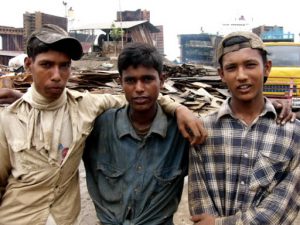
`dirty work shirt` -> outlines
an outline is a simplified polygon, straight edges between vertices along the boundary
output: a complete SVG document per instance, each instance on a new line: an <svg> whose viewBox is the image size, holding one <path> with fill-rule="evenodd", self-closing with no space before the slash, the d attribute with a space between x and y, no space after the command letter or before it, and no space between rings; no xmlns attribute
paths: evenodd
<svg viewBox="0 0 300 225"><path fill-rule="evenodd" d="M188 149L189 145L179 132L177 127L176 120L165 115L159 106L156 116L148 133L144 138L139 137L132 126L127 115L128 107L119 109L115 109L107 111L96 119L95 126L86 143L85 153L83 158L85 165L87 176L87 186L96 208L97 215L103 225L163 225L169 225L173 224L173 216L180 200L183 186L184 177L187 173L188 159Z"/></svg>
<svg viewBox="0 0 300 225"><path fill-rule="evenodd" d="M45 225L50 213L58 225L72 225L80 212L80 198L78 181L78 167L82 154L85 140L91 129L94 119L105 110L109 108L123 105L123 100L109 95L96 95L66 90L62 96L55 102L45 105L32 97L32 88L23 97L1 112L0 119L0 198L0 225ZM59 149L61 142L69 148L64 157ZM69 116L71 131L68 130L68 126L63 121L65 116ZM70 132L71 136L64 133Z"/></svg>
<svg viewBox="0 0 300 225"><path fill-rule="evenodd" d="M253 224L270 225L290 225L297 215L300 203L300 167L299 163L300 139L300 124L298 120L294 123L288 123L283 126L277 125L275 121L276 113L271 103L267 99L263 111L251 125L247 125L242 121L234 117L227 100L218 112L204 118L204 125L208 132L208 138L204 144L197 146L196 150L190 152L189 187L189 207L192 215L200 214L205 212L217 216L216 225L234 225L238 224L245 225Z"/></svg>
<svg viewBox="0 0 300 225"><path fill-rule="evenodd" d="M78 173L78 167L81 158L86 137L91 130L95 118L105 110L112 107L124 106L124 97L108 95L107 94L95 95L87 92L83 93L67 90L57 101L48 105L40 104L39 99L32 99L30 90L19 100L0 113L0 221L0 225L45 225L50 213L58 225L72 225L78 216L80 209L80 201ZM162 96L159 102L168 113L173 114L178 104ZM70 138L65 132L68 128L64 121L64 115L69 115L72 133ZM67 151L62 154L63 150L68 147ZM60 148L62 143L65 148Z"/></svg>

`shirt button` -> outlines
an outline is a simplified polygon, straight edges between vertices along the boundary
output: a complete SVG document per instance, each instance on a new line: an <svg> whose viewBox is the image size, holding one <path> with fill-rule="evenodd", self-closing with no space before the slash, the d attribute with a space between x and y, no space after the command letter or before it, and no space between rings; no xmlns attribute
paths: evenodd
<svg viewBox="0 0 300 225"><path fill-rule="evenodd" d="M137 167L138 171L142 170L142 166L139 166Z"/></svg>
<svg viewBox="0 0 300 225"><path fill-rule="evenodd" d="M244 185L246 183L243 181L241 181L241 185Z"/></svg>
<svg viewBox="0 0 300 225"><path fill-rule="evenodd" d="M245 158L248 158L248 154L246 152L244 155Z"/></svg>

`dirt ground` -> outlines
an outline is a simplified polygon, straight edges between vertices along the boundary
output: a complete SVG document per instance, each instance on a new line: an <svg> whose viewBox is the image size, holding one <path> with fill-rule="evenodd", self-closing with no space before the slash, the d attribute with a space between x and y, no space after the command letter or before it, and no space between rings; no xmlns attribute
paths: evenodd
<svg viewBox="0 0 300 225"><path fill-rule="evenodd" d="M81 221L80 225L100 225L96 217L94 207L90 197L89 196L86 186L85 177L85 173L83 165L81 163L80 168L80 176L81 198L82 209L81 214ZM187 188L187 181L186 179L181 201L178 210L175 215L174 217L174 221L175 225L191 225L194 224L190 222L189 217L188 205ZM300 225L300 215L299 215L293 225Z"/></svg>

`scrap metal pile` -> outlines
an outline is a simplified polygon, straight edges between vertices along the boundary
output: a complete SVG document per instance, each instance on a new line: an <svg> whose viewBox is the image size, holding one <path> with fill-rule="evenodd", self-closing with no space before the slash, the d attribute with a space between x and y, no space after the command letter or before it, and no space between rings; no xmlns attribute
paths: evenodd
<svg viewBox="0 0 300 225"><path fill-rule="evenodd" d="M204 115L218 109L219 107L228 95L228 92L217 73L216 68L202 65L196 65L188 64L176 65L165 62L163 71L166 79L165 82L164 87L161 93L169 96L176 101L185 105L198 115ZM73 73L67 85L68 88L80 91L88 90L94 93L105 93L118 94L122 93L122 89L119 83L119 76L118 72L115 68L114 64L108 63L102 63L97 61L94 67L78 65L73 68ZM25 92L27 88L31 85L32 79L31 75L24 72L16 74L10 71L5 66L0 67L2 75L0 78L0 88L3 87L13 88ZM83 65L87 65L85 61Z"/></svg>

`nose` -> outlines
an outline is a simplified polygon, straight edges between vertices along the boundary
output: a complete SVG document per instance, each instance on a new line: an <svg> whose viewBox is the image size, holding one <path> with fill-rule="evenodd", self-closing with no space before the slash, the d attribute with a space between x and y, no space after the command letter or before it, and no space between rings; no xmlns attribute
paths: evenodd
<svg viewBox="0 0 300 225"><path fill-rule="evenodd" d="M136 89L136 92L143 92L144 90L144 86L143 82L139 81L137 81L135 89Z"/></svg>
<svg viewBox="0 0 300 225"><path fill-rule="evenodd" d="M243 67L239 67L237 76L237 80L243 80L247 79L247 73L246 75L245 71Z"/></svg>
<svg viewBox="0 0 300 225"><path fill-rule="evenodd" d="M55 66L52 71L52 73L51 80L57 82L59 82L61 79L61 75L60 70L58 66Z"/></svg>

